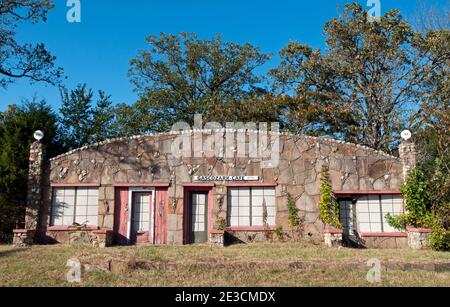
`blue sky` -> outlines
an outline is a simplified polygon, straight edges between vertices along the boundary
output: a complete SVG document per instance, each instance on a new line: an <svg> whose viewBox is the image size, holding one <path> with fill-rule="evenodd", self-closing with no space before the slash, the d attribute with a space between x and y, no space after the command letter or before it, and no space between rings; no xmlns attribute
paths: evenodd
<svg viewBox="0 0 450 307"><path fill-rule="evenodd" d="M63 83L71 89L79 83L85 82L95 90L101 89L112 96L114 102L133 103L137 99L127 75L130 60L136 55L137 51L146 47L145 38L149 35L164 32L170 33L193 32L204 38L210 38L216 34L221 34L224 40L241 43L248 42L260 47L263 52L272 53L275 57L258 72L265 74L268 68L278 65L277 53L291 40L297 40L317 48L323 48L323 25L331 18L337 16L338 8L350 1L330 0L317 1L285 0L131 0L126 1L112 0L81 0L82 12L82 22L75 24L68 23L66 19L66 0L54 0L56 7L49 13L47 22L36 25L23 25L18 30L18 40L24 42L43 42L46 46L57 58L57 65L63 67L67 78ZM44 98L54 107L60 107L59 91L56 87L40 84L31 85L25 81L19 81L5 89L0 89L0 110L4 110L8 104L18 103L24 98L30 98L35 95L39 98ZM383 13L393 8L399 8L408 20L413 17L417 9L417 0L381 0ZM449 0L429 0L428 2L443 6ZM364 6L368 0L356 0Z"/></svg>

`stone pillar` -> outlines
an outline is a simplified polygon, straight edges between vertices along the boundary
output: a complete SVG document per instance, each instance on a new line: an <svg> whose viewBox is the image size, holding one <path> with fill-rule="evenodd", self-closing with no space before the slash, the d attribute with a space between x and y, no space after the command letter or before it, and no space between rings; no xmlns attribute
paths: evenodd
<svg viewBox="0 0 450 307"><path fill-rule="evenodd" d="M28 230L36 230L38 226L39 217L40 209L42 205L42 191L44 178L43 177L44 168L45 150L45 146L39 141L37 141L32 144L30 148L29 165L29 170L27 192L27 202L25 222L25 228Z"/></svg>
<svg viewBox="0 0 450 307"><path fill-rule="evenodd" d="M211 247L224 247L225 245L225 232L220 230L215 230L210 232L210 243Z"/></svg>
<svg viewBox="0 0 450 307"><path fill-rule="evenodd" d="M341 230L335 230L325 229L324 232L324 241L326 246L331 248L340 247L342 246L343 242L343 231Z"/></svg>
<svg viewBox="0 0 450 307"><path fill-rule="evenodd" d="M34 242L35 232L34 230L21 229L18 229L13 231L14 236L13 239L13 245L18 248L22 248L31 246Z"/></svg>
<svg viewBox="0 0 450 307"><path fill-rule="evenodd" d="M416 166L416 150L414 142L409 141L405 141L400 144L399 150L399 154L403 167L403 176L404 180L406 180L410 171L412 171Z"/></svg>
<svg viewBox="0 0 450 307"><path fill-rule="evenodd" d="M430 246L429 242L429 238L433 230L429 229L423 229L409 228L408 231L408 244L411 249L418 250L425 249L429 247Z"/></svg>

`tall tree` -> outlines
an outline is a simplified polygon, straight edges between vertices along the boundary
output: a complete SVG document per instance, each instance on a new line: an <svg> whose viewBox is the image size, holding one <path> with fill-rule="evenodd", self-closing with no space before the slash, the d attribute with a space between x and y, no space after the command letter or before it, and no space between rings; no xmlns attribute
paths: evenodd
<svg viewBox="0 0 450 307"><path fill-rule="evenodd" d="M54 68L55 57L50 54L45 48L44 44L21 44L17 42L15 38L18 25L24 22L36 23L40 21L45 21L48 12L53 6L52 2L47 0L2 0L0 3L0 87L5 87L12 82L20 78L24 78L36 82L41 81L56 85L62 75L62 68Z"/></svg>
<svg viewBox="0 0 450 307"><path fill-rule="evenodd" d="M417 92L423 77L422 67L430 63L427 58L418 58L417 50L418 36L407 21L403 19L398 10L387 12L379 22L370 22L364 9L358 3L346 4L343 15L326 23L325 28L327 51L323 53L308 46L292 41L280 54L282 61L278 68L271 71L277 88L295 93L302 103L298 106L311 110L312 120L310 130L321 129L327 134L350 141L366 144L377 149L391 150L395 147L398 134L406 125L408 110L418 102ZM292 113L298 112L295 108Z"/></svg>
<svg viewBox="0 0 450 307"><path fill-rule="evenodd" d="M418 49L420 52L422 69L421 70L422 76L420 79L420 103L418 112L414 113L410 118L413 127L417 130L426 127L436 130L438 138L436 145L440 156L450 155L450 150L448 145L450 142L450 29L444 30L430 30L423 35L419 37Z"/></svg>
<svg viewBox="0 0 450 307"><path fill-rule="evenodd" d="M206 120L211 113L211 106L221 104L231 100L237 101L251 97L261 92L260 86L262 79L256 75L255 70L266 62L271 56L262 54L259 49L249 44L242 45L224 42L218 35L211 40L202 40L197 38L195 34L183 33L177 36L162 33L160 36L151 36L146 39L150 49L140 52L131 62L130 77L135 86L140 99L135 108L145 111L147 117L155 120L151 122L145 122L144 130L153 131L163 131L169 129L177 121L193 122L194 113L202 113Z"/></svg>
<svg viewBox="0 0 450 307"><path fill-rule="evenodd" d="M418 48L422 57L429 60L424 62L423 75L421 86L421 97L419 111L413 114L410 120L415 131L415 139L419 154L419 167L423 170L427 180L430 197L430 204L440 226L448 231L450 227L450 146L450 98L450 6L443 7L439 10L424 4L419 12L417 27L423 34Z"/></svg>
<svg viewBox="0 0 450 307"><path fill-rule="evenodd" d="M66 149L77 148L92 143L102 141L114 135L112 128L114 117L111 97L107 95L102 91L98 91L98 100L94 106L94 93L92 89L88 89L86 84L80 84L73 90L62 87L60 91L61 95L62 103L59 120L62 136Z"/></svg>
<svg viewBox="0 0 450 307"><path fill-rule="evenodd" d="M57 135L57 131L56 116L45 102L34 99L29 101L24 101L22 105L11 105L5 112L0 114L0 242L10 236L14 227L19 227L24 217L26 201L29 155L29 149L30 145L33 141L33 132L36 130L42 130L45 135L43 142L47 145L47 151L50 156L55 155L60 153L61 147Z"/></svg>

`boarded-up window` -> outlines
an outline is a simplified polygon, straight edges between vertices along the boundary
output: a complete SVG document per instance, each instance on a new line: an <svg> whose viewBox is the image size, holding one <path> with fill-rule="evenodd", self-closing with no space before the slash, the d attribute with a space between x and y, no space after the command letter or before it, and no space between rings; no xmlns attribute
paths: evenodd
<svg viewBox="0 0 450 307"><path fill-rule="evenodd" d="M276 207L275 198L275 188L259 187L241 187L239 188L228 188L228 225L232 227L249 227L274 226L275 224Z"/></svg>
<svg viewBox="0 0 450 307"><path fill-rule="evenodd" d="M59 188L53 189L51 225L54 226L71 226L75 224L90 226L98 226L98 189L94 188L73 188Z"/></svg>

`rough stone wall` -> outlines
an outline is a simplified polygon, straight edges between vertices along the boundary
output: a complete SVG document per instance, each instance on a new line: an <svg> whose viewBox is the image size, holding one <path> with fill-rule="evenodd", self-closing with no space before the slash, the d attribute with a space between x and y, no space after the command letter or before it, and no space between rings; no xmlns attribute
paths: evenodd
<svg viewBox="0 0 450 307"><path fill-rule="evenodd" d="M45 146L41 142L37 141L30 145L29 165L29 169L27 191L27 201L25 223L25 229L36 230L39 226L39 212L42 207L42 191L44 179L43 177L45 153Z"/></svg>
<svg viewBox="0 0 450 307"><path fill-rule="evenodd" d="M399 149L400 160L402 164L403 168L403 177L405 180L408 176L409 172L413 170L415 168L417 159L416 154L415 144L414 143L409 141L405 141L400 144Z"/></svg>
<svg viewBox="0 0 450 307"><path fill-rule="evenodd" d="M408 243L409 247L415 250L419 250L428 248L430 246L429 239L429 238L431 234L431 230L426 231L416 230L409 230L408 233Z"/></svg>
<svg viewBox="0 0 450 307"><path fill-rule="evenodd" d="M364 245L366 248L381 249L403 249L408 247L408 238L406 237L367 237L363 239L364 241Z"/></svg>
<svg viewBox="0 0 450 307"><path fill-rule="evenodd" d="M338 141L286 134L280 134L280 147L281 153L279 165L273 169L264 169L260 167L261 162L238 157L230 158L185 158L178 160L170 157L172 143L177 134L171 133L118 139L97 144L70 152L51 160L48 169L50 183L78 184L83 183L101 184L99 204L99 226L112 229L114 213L114 184L128 184L170 183L169 194L168 243L181 244L183 239L183 184L193 183L193 176L260 176L261 182L277 184L276 192L277 212L276 225L289 230L286 191L294 197L303 222L304 235L321 235L323 226L319 219L318 203L320 196L320 172L323 164L329 165L332 185L334 190L382 190L399 189L402 182L403 169L400 159L366 147ZM216 215L226 218L227 203L226 190L222 182L217 182L213 191L214 199L213 222L216 223ZM51 194L47 189L46 196L46 208L49 213ZM223 210L218 210L221 203Z"/></svg>

